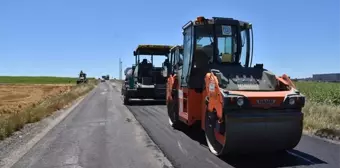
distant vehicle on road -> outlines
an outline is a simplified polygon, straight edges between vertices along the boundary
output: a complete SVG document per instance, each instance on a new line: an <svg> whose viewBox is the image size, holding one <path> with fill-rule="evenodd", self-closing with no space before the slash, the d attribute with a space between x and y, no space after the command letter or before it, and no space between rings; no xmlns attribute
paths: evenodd
<svg viewBox="0 0 340 168"><path fill-rule="evenodd" d="M109 80L109 78L110 80L109 75L103 75L102 78L104 80Z"/></svg>
<svg viewBox="0 0 340 168"><path fill-rule="evenodd" d="M162 74L163 67L155 67L153 63L153 56L165 56L167 60L167 58L169 53L172 46L168 45L139 45L133 53L135 57L135 65L130 69L126 69L125 72L126 77L124 86L122 88L122 93L124 96L124 104L129 104L131 99L142 99L165 100L166 90L166 78ZM151 61L146 59L140 60L140 56L151 56Z"/></svg>
<svg viewBox="0 0 340 168"><path fill-rule="evenodd" d="M76 84L87 83L88 83L87 77L85 76L87 76L86 73L84 73L81 69L79 76L79 77L76 82L78 83Z"/></svg>

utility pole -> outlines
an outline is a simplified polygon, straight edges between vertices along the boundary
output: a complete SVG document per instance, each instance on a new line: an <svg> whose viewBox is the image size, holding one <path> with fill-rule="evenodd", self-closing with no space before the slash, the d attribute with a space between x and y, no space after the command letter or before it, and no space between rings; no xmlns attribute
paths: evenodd
<svg viewBox="0 0 340 168"><path fill-rule="evenodd" d="M120 57L119 60L119 80L122 80L122 62Z"/></svg>

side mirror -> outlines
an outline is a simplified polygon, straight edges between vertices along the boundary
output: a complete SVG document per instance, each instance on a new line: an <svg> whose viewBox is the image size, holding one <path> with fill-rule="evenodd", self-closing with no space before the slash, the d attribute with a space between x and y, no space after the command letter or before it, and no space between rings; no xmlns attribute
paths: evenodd
<svg viewBox="0 0 340 168"><path fill-rule="evenodd" d="M135 50L134 52L133 50L133 55L136 56L137 55Z"/></svg>

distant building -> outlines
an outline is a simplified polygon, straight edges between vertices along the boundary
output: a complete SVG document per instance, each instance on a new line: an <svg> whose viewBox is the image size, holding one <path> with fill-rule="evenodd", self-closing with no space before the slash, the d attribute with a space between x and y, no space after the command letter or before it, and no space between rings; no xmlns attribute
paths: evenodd
<svg viewBox="0 0 340 168"><path fill-rule="evenodd" d="M340 82L340 73L330 73L328 74L313 74L313 77L312 77L314 81L318 81L333 82Z"/></svg>

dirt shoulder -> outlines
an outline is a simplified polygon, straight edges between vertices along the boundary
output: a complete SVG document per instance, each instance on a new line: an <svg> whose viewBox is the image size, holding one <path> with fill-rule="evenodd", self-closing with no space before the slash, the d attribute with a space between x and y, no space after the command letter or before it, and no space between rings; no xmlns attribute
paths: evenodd
<svg viewBox="0 0 340 168"><path fill-rule="evenodd" d="M26 109L20 110L14 113L3 114L4 117L6 114L6 121L3 117L0 121L0 127L3 138L0 142L0 165L3 164L3 159L8 157L8 154L29 142L31 140L47 127L60 116L66 112L70 106L73 106L86 96L95 86L95 84L90 84L86 85L71 86L66 92L64 87L63 92L57 89L60 94L50 94L50 91L42 95L49 95L43 99L33 106L28 106ZM50 90L55 90L55 86L51 85L54 89ZM44 84L43 88L46 86Z"/></svg>
<svg viewBox="0 0 340 168"><path fill-rule="evenodd" d="M63 108L70 104L74 100L84 95L88 92L94 88L95 84L89 84L85 85L0 85L0 117L0 140L10 136L13 133L23 128L27 124L36 122L54 113L54 112Z"/></svg>

